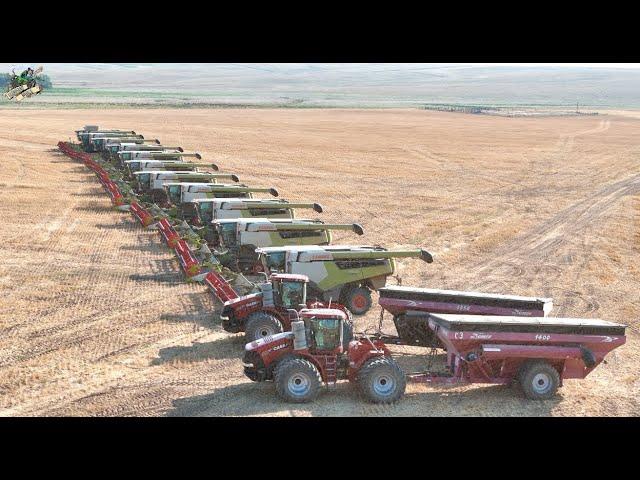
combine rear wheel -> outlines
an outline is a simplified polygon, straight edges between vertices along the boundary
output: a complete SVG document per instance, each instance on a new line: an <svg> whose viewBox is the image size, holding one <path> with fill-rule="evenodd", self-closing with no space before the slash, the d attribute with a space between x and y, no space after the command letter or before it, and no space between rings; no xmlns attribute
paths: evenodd
<svg viewBox="0 0 640 480"><path fill-rule="evenodd" d="M305 403L313 401L318 395L322 381L318 370L312 362L302 358L294 358L285 360L275 369L274 380L277 394L285 401L293 403Z"/></svg>
<svg viewBox="0 0 640 480"><path fill-rule="evenodd" d="M279 333L283 331L283 327L280 321L275 317L265 312L257 312L250 315L247 319L245 329L245 338L247 342L251 342L255 340Z"/></svg>
<svg viewBox="0 0 640 480"><path fill-rule="evenodd" d="M405 391L406 385L406 380L403 373L395 361L389 357L375 357L364 364L358 373L357 381L361 392L365 399L373 403L382 403L386 404L394 402L401 398Z"/></svg>
<svg viewBox="0 0 640 480"><path fill-rule="evenodd" d="M519 378L523 391L526 397L533 400L544 400L552 398L556 393L560 383L560 379L558 371L546 361L539 360L529 362L523 365Z"/></svg>
<svg viewBox="0 0 640 480"><path fill-rule="evenodd" d="M372 304L371 292L367 289L362 287L356 287L349 290L345 293L343 302L346 308L350 310L355 315L361 315L367 312L371 308Z"/></svg>

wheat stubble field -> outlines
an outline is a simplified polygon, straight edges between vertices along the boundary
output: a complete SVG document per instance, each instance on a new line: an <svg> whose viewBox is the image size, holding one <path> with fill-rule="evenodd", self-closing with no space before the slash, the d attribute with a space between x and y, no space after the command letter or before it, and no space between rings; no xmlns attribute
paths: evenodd
<svg viewBox="0 0 640 480"><path fill-rule="evenodd" d="M3 111L0 120L0 415L153 415L184 416L255 415L457 415L639 415L640 335L640 119L617 116L553 118L505 118L407 110L287 110L283 109L151 110L52 110ZM510 387L478 385L437 389L409 384L404 400L392 406L374 406L361 402L347 383L322 395L313 405L285 405L276 398L270 384L253 384L241 372L242 339L222 331L215 314L218 306L204 286L185 284L173 254L161 244L157 233L141 229L131 216L112 210L107 196L87 169L55 151L57 141L72 138L73 130L89 123L111 128L128 128L202 154L250 184L278 187L283 198L319 201L325 206L324 220L359 221L367 231L360 241L388 246L424 246L437 256L433 265L405 259L398 269L404 285L411 285L555 297L554 316L600 317L629 324L628 341L585 381L568 381L553 401L529 402ZM419 350L404 349L400 361L408 368L420 368ZM358 331L376 322L377 308L357 321ZM342 233L337 240L359 241Z"/></svg>

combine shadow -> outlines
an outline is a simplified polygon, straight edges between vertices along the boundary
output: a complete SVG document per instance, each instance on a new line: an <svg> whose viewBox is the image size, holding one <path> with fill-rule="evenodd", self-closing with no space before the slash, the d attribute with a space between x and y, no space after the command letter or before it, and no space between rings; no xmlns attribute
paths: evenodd
<svg viewBox="0 0 640 480"><path fill-rule="evenodd" d="M209 297L201 292L196 293L190 293L180 297L181 313L166 313L161 315L159 319L169 322L177 323L180 322L186 322L195 324L205 328L210 329L218 324L219 316L219 311L216 307L212 307L211 303L206 301ZM177 274L180 275L181 282L183 282L182 272L177 270Z"/></svg>
<svg viewBox="0 0 640 480"><path fill-rule="evenodd" d="M111 205L95 204L90 204L85 206L75 207L74 210L79 211L91 212L100 213L98 212L112 211L113 209Z"/></svg>
<svg viewBox="0 0 640 480"><path fill-rule="evenodd" d="M242 336L238 335L209 342L195 342L190 346L176 346L164 348L159 350L159 356L151 361L151 365L155 366L178 361L183 362L193 363L211 359L221 359L238 358L244 344Z"/></svg>
<svg viewBox="0 0 640 480"><path fill-rule="evenodd" d="M134 281L147 282L176 285L183 283L181 272L160 272L162 273L146 274L135 274L129 275L129 279Z"/></svg>
<svg viewBox="0 0 640 480"><path fill-rule="evenodd" d="M101 189L97 187L96 188L90 191L79 193L75 193L75 192L70 194L71 196L80 197L95 197L105 192Z"/></svg>
<svg viewBox="0 0 640 480"><path fill-rule="evenodd" d="M137 225L132 222L118 222L120 223L100 224L96 224L97 227L101 229L118 230L128 230L130 231L136 229Z"/></svg>
<svg viewBox="0 0 640 480"><path fill-rule="evenodd" d="M120 247L120 250L129 251L133 251L154 252L161 253L167 250L162 245L158 244L148 243L150 244L136 245L128 245Z"/></svg>

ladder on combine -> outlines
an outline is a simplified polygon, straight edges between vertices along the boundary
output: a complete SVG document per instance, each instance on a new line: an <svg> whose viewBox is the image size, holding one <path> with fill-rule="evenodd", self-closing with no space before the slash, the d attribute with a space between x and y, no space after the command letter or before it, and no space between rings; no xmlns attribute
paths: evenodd
<svg viewBox="0 0 640 480"><path fill-rule="evenodd" d="M238 293L233 288L222 275L212 269L203 280L211 289L219 300L223 303L227 301L235 299L239 297Z"/></svg>

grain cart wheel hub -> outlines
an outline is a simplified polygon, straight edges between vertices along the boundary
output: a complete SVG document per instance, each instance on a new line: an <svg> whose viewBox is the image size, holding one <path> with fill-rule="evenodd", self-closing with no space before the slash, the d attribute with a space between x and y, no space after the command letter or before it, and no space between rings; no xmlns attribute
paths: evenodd
<svg viewBox="0 0 640 480"><path fill-rule="evenodd" d="M551 398L555 395L560 383L560 377L558 371L552 365L545 361L538 360L525 363L522 368L520 375L520 380L523 391L527 398L535 400L543 400Z"/></svg>

